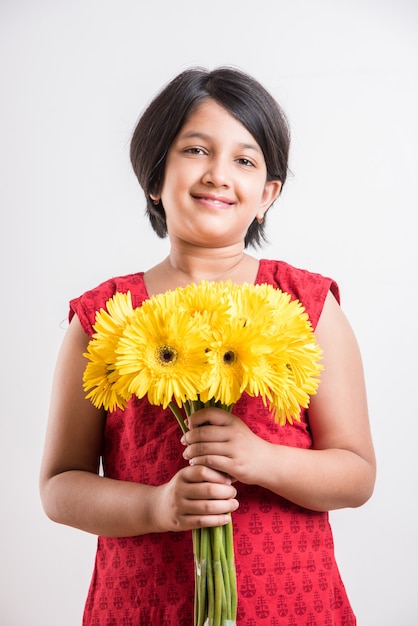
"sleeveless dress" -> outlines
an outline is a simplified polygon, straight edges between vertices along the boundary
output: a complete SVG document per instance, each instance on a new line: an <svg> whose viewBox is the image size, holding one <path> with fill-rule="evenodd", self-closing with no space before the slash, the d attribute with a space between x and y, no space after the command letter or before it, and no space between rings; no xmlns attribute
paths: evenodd
<svg viewBox="0 0 418 626"><path fill-rule="evenodd" d="M356 621L335 561L333 539L327 513L311 511L296 505L263 488L236 483L240 506L233 514L234 536L238 594L237 626L355 626ZM125 538L99 537L94 571L85 607L83 626L192 626L194 590L193 556L190 532L170 532ZM186 462L182 458L181 431L171 411L150 405L145 398L141 400L134 398L124 411L116 410L107 414L102 455L105 475L116 479L158 485L168 481ZM295 268L281 261L260 260L256 283L270 283L302 301L315 329L329 289L339 301L338 286L330 278ZM307 411L302 409L300 423L282 426L274 423L261 400L244 394L233 410L256 434L269 441L300 448L310 448L312 444ZM109 280L70 302L70 319L76 313L86 333L91 335L96 313L116 291L131 291L133 306L138 307L148 297L142 272Z"/></svg>

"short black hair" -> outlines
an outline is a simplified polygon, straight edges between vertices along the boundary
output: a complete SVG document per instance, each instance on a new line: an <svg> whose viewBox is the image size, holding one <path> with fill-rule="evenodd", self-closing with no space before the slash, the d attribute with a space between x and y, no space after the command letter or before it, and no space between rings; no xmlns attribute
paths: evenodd
<svg viewBox="0 0 418 626"><path fill-rule="evenodd" d="M175 77L150 103L140 118L133 133L130 149L130 155L132 166L146 197L147 205L146 212L153 228L159 237L164 238L167 234L166 216L161 201L156 206L150 196L159 196L163 184L167 154L174 140L190 115L204 100L212 99L224 108L244 126L256 140L263 153L267 170L267 180L279 180L284 185L288 171L288 159L290 140L289 124L285 115L280 106L267 90L255 79L238 69L227 67L221 67L211 71L197 66L184 71ZM255 247L262 244L265 239L264 221L260 225L255 218L247 232L245 239L245 246L251 245Z"/></svg>

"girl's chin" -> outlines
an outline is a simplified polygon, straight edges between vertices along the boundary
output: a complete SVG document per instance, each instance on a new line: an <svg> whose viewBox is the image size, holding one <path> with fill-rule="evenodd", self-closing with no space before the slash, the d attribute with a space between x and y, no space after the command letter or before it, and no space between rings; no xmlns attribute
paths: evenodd
<svg viewBox="0 0 418 626"><path fill-rule="evenodd" d="M172 243L176 240L188 245L195 245L199 247L210 248L218 248L236 245L243 242L244 238L226 234L225 232L215 231L206 231L204 232L195 230L190 232L184 237L180 235L169 235Z"/></svg>

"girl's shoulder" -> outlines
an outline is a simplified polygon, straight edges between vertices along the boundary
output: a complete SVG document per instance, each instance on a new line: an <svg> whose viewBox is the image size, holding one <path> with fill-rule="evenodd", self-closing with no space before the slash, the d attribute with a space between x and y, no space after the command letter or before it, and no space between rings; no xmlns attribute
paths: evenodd
<svg viewBox="0 0 418 626"><path fill-rule="evenodd" d="M312 271L295 267L283 261L275 260L261 259L256 282L257 284L266 283L271 284L285 292L290 294L294 299L298 299L306 309L314 329L318 321L328 293L330 291L338 302L340 302L339 288L334 279Z"/></svg>
<svg viewBox="0 0 418 626"><path fill-rule="evenodd" d="M144 271L123 276L113 277L103 282L70 301L69 318L69 322L76 315L77 315L85 332L92 336L96 316L96 312L105 307L107 301L114 296L116 292L123 293L131 292L132 304L134 308L140 306L144 300L148 298L148 294L145 286L144 277Z"/></svg>

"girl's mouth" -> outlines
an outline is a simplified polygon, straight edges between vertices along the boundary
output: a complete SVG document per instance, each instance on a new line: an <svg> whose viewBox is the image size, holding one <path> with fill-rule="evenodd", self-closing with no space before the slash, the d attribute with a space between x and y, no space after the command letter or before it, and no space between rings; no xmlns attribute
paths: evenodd
<svg viewBox="0 0 418 626"><path fill-rule="evenodd" d="M227 208L231 207L234 203L232 200L224 196L208 194L193 194L193 198L204 204L208 206L219 208Z"/></svg>

